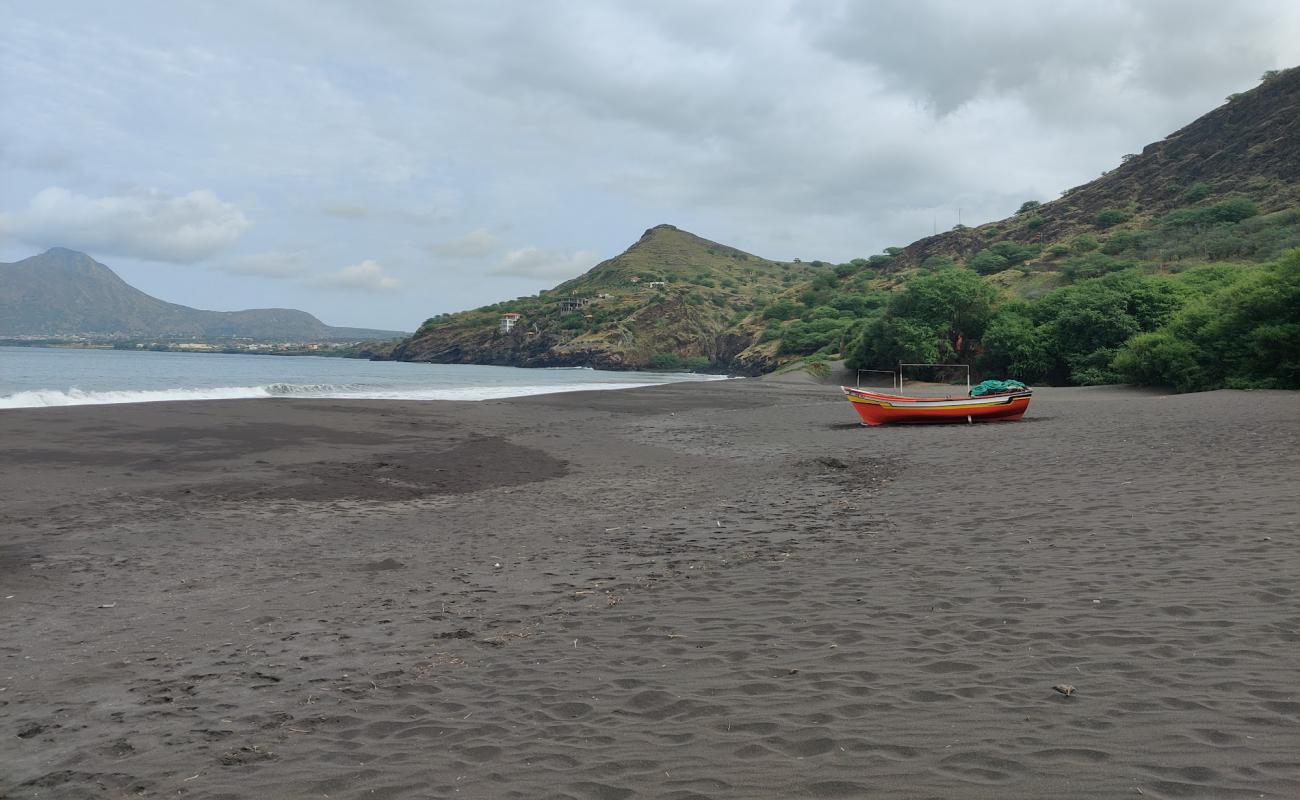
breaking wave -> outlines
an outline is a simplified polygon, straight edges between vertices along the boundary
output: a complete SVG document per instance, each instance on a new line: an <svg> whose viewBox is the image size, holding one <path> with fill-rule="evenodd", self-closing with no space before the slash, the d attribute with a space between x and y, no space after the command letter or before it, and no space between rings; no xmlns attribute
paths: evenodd
<svg viewBox="0 0 1300 800"><path fill-rule="evenodd" d="M268 385L148 390L119 390L89 391L73 388L66 390L44 389L18 392L0 396L0 409L155 402L267 398L296 398L477 401L562 392L640 388L661 383L598 383L594 382L557 385L521 385L385 389L354 384L306 384L272 383Z"/></svg>

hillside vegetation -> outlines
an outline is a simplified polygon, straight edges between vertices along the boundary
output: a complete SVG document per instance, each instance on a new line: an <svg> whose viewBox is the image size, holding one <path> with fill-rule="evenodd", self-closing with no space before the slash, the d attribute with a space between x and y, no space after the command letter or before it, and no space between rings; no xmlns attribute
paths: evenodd
<svg viewBox="0 0 1300 800"><path fill-rule="evenodd" d="M1084 384L1128 381L1194 390L1221 387L1300 387L1300 151L1300 68L1266 74L1260 85L1138 153L1125 156L1115 169L1050 201L1027 200L1009 219L944 233L842 264L772 262L664 225L650 230L628 251L541 295L431 320L390 355L394 358L529 366L582 365L609 368L707 369L754 375L802 358L846 357L851 368L893 369L899 362L969 363L981 375L1057 384ZM520 323L508 333L499 328L502 313L520 313Z"/></svg>
<svg viewBox="0 0 1300 800"><path fill-rule="evenodd" d="M814 273L813 264L772 262L664 224L650 229L624 253L603 262L581 276L540 294L428 319L414 336L393 350L388 357L403 360L531 366L589 366L608 369L728 369L757 334L747 324L754 312ZM501 329L504 314L519 314L519 320L509 332Z"/></svg>

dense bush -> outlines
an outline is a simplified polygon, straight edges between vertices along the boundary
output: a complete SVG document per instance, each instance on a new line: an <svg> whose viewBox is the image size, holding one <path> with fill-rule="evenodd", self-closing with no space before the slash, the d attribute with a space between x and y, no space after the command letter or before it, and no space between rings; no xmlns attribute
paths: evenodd
<svg viewBox="0 0 1300 800"><path fill-rule="evenodd" d="M788 299L781 299L767 306L763 311L761 315L762 319L777 320L788 320L797 316L804 310L802 306Z"/></svg>
<svg viewBox="0 0 1300 800"><path fill-rule="evenodd" d="M954 261L951 256L935 254L930 256L923 261L921 265L923 269L934 271L945 270L956 266Z"/></svg>
<svg viewBox="0 0 1300 800"><path fill-rule="evenodd" d="M1005 259L1010 266L1016 266L1038 255L1041 251L1041 247L1036 244L1024 244L1011 241L1000 241L991 245L988 250Z"/></svg>
<svg viewBox="0 0 1300 800"><path fill-rule="evenodd" d="M838 351L844 334L853 324L852 319L830 318L822 318L806 322L799 320L789 323L782 331L779 352L785 354L807 355L826 348Z"/></svg>
<svg viewBox="0 0 1300 800"><path fill-rule="evenodd" d="M1209 294L1193 299L1158 330L1133 338L1114 358L1114 369L1133 383L1170 386L1181 392L1220 388L1300 388L1300 250L1293 250L1279 261L1253 271L1215 274L1217 287Z"/></svg>
<svg viewBox="0 0 1300 800"><path fill-rule="evenodd" d="M1007 259L995 253L990 249L986 249L972 256L967 263L970 268L981 275L993 274L1007 269L1010 265Z"/></svg>
<svg viewBox="0 0 1300 800"><path fill-rule="evenodd" d="M1195 203L1209 196L1212 192L1212 187L1209 183L1203 182L1198 182L1189 187L1182 197L1182 200L1189 204Z"/></svg>
<svg viewBox="0 0 1300 800"><path fill-rule="evenodd" d="M654 370L661 371L695 371L705 368L709 365L709 359L702 357L686 357L670 352L661 352L653 354L649 360L649 367Z"/></svg>
<svg viewBox="0 0 1300 800"><path fill-rule="evenodd" d="M1210 205L1177 209L1166 214L1162 220L1164 225L1174 227L1183 227L1221 223L1235 223L1258 215L1258 207L1247 198L1233 197Z"/></svg>
<svg viewBox="0 0 1300 800"><path fill-rule="evenodd" d="M1124 259L1106 255L1099 252L1093 252L1086 255L1073 257L1061 262L1059 269L1070 280L1075 281L1098 277L1111 273L1129 269L1137 265L1133 259Z"/></svg>
<svg viewBox="0 0 1300 800"><path fill-rule="evenodd" d="M1045 380L1058 384L1069 383L1092 384L1118 381L1119 376L1110 366L1115 355L1133 334L1153 330L1165 322L1184 299L1174 282L1129 271L1057 289L1035 303L1020 301L1004 305L990 321L981 342L983 349L978 365L986 374L1029 381Z"/></svg>
<svg viewBox="0 0 1300 800"><path fill-rule="evenodd" d="M878 309L883 308L888 299L888 295L879 291L868 291L861 293L848 293L836 295L830 302L830 306L853 317L862 317Z"/></svg>
<svg viewBox="0 0 1300 800"><path fill-rule="evenodd" d="M1120 209L1112 208L1106 208L1099 211L1094 220L1096 227L1104 229L1109 228L1127 221L1130 219L1130 215L1126 212Z"/></svg>

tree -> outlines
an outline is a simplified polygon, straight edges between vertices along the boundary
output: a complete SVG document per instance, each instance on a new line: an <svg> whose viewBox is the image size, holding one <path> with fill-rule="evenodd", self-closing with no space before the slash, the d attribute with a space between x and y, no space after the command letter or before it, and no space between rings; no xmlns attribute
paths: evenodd
<svg viewBox="0 0 1300 800"><path fill-rule="evenodd" d="M1003 308L989 323L982 339L984 350L978 361L982 373L1029 382L1038 381L1046 375L1052 364L1047 333L1035 324L1025 311L1024 306L1016 304Z"/></svg>
<svg viewBox="0 0 1300 800"><path fill-rule="evenodd" d="M1033 211L1042 205L1040 201L1034 200L1028 200L1021 204L1015 214L1024 214Z"/></svg>
<svg viewBox="0 0 1300 800"><path fill-rule="evenodd" d="M1050 363L1046 375L1052 383L1090 384L1116 382L1121 377L1111 366L1112 359L1133 335L1155 329L1167 320L1182 301L1178 291L1167 281L1130 271L1109 275L1056 290L1027 308L1027 312L1044 336Z"/></svg>
<svg viewBox="0 0 1300 800"><path fill-rule="evenodd" d="M1300 248L1268 266L1235 275L1221 271L1204 277L1211 279L1201 287L1216 287L1209 294L1192 299L1159 330L1134 338L1114 359L1115 370L1134 383L1170 386L1181 392L1223 388L1300 388Z"/></svg>
<svg viewBox="0 0 1300 800"><path fill-rule="evenodd" d="M930 362L954 360L968 364L998 301L998 291L969 269L948 268L918 276L891 298L884 314L869 321L862 333L849 349L853 363L865 368L896 364L898 360Z"/></svg>

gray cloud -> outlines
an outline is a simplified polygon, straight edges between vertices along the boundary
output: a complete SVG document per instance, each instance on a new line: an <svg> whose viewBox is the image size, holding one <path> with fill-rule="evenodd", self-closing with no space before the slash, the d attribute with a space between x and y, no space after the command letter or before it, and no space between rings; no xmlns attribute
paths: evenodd
<svg viewBox="0 0 1300 800"><path fill-rule="evenodd" d="M487 230L480 228L460 237L431 244L428 249L436 255L451 258L479 258L489 255L497 250L500 246L500 242Z"/></svg>
<svg viewBox="0 0 1300 800"><path fill-rule="evenodd" d="M398 280L386 274L380 264L374 260L366 259L357 264L345 267L338 271L314 278L309 282L315 285L335 289L359 290L371 292L395 290L400 285Z"/></svg>
<svg viewBox="0 0 1300 800"><path fill-rule="evenodd" d="M327 0L217 6L101 4L71 0L16 9L0 32L0 76L7 106L0 128L6 180L0 183L0 208L11 241L110 246L126 256L188 260L221 254L223 270L241 269L278 303L291 306L301 285L257 254L295 252L306 242L334 263L423 264L422 271L402 274L404 292L356 302L341 293L321 297L324 308L378 326L534 291L580 265L575 252L613 256L653 223L668 222L761 255L846 260L947 228L1006 216L1023 200L1053 198L1204 113L1269 69L1300 63L1300 4L1277 1L1141 0L959 3L934 0L791 4L783 0L665 0L656 4L485 1L458 5L402 1L374 4ZM140 235L108 235L104 212L71 201L40 225L25 206L51 183L81 198L132 198L131 186L150 185L172 199L203 186L237 208L203 238L148 225L160 212L115 213ZM180 299L196 285L177 273L170 288Z"/></svg>
<svg viewBox="0 0 1300 800"><path fill-rule="evenodd" d="M543 250L533 246L509 251L488 273L494 275L561 280L575 277L594 266L601 258L595 253L588 251L565 253Z"/></svg>
<svg viewBox="0 0 1300 800"><path fill-rule="evenodd" d="M345 219L362 219L367 218L370 214L370 210L364 207L352 205L332 205L321 208L322 213L330 217Z"/></svg>
<svg viewBox="0 0 1300 800"><path fill-rule="evenodd" d="M138 191L127 195L92 197L58 187L49 187L36 194L25 209L6 217L6 226L12 235L35 246L64 245L99 253L175 263L191 263L215 254L234 243L249 226L249 221L237 206L223 201L209 190L196 190L182 196L172 196L154 189Z"/></svg>
<svg viewBox="0 0 1300 800"><path fill-rule="evenodd" d="M308 274L310 261L305 251L274 251L246 255L217 261L212 265L214 269L227 274L279 279L289 279L300 278Z"/></svg>

